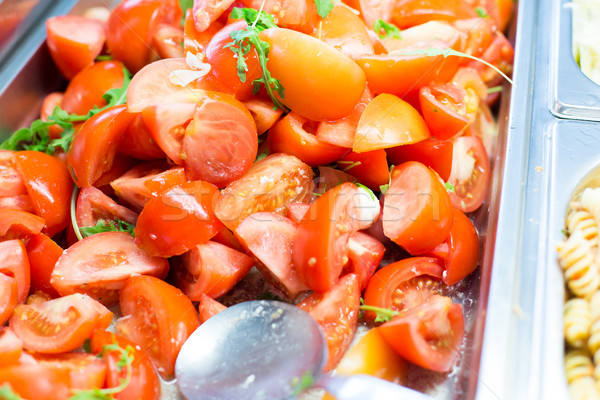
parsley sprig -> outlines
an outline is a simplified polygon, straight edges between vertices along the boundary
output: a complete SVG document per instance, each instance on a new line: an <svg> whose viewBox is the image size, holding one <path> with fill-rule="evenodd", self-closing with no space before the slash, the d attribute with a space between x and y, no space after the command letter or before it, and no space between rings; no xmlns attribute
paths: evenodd
<svg viewBox="0 0 600 400"><path fill-rule="evenodd" d="M277 27L271 14L249 8L236 8L231 11L231 18L238 19L244 19L249 25L244 29L231 32L230 36L234 41L224 46L224 48L229 48L237 57L237 75L241 82L246 82L248 69L246 58L254 46L257 53L259 62L262 70L262 77L253 81L253 91L255 95L263 84L266 89L268 94L272 100L275 107L287 111L287 109L279 99L284 97L284 89L279 80L272 77L271 73L267 68L268 55L270 47L268 43L259 38L259 33L267 29Z"/></svg>
<svg viewBox="0 0 600 400"><path fill-rule="evenodd" d="M54 108L53 113L48 117L48 121L44 121L40 119L36 120L28 127L17 130L5 141L0 144L0 149L9 150L34 150L52 154L59 148L67 152L72 142L75 131L73 123L85 121L102 111L110 107L126 103L127 89L131 80L131 75L127 69L123 66L124 81L121 87L108 90L102 97L107 102L106 106L99 108L96 106L85 115L70 114L58 106ZM51 139L49 133L49 128L55 124L62 128L61 138Z"/></svg>

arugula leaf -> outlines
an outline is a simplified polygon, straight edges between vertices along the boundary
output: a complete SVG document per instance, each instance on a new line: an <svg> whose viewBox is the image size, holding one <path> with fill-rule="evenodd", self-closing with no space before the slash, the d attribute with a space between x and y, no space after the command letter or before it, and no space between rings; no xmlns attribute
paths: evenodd
<svg viewBox="0 0 600 400"><path fill-rule="evenodd" d="M259 33L266 29L278 27L274 20L274 16L263 11L259 11L252 8L243 8L233 7L230 17L233 19L244 19L248 25L253 27L257 29Z"/></svg>
<svg viewBox="0 0 600 400"><path fill-rule="evenodd" d="M318 15L322 18L326 18L329 13L330 13L334 6L334 4L332 0L314 0L316 7Z"/></svg>
<svg viewBox="0 0 600 400"><path fill-rule="evenodd" d="M363 301L358 309L366 311L371 311L376 313L376 317L374 322L387 322L391 320L395 316L400 314L400 312L387 308L383 308L367 305Z"/></svg>
<svg viewBox="0 0 600 400"><path fill-rule="evenodd" d="M396 38L398 39L402 39L401 32L399 28L392 24L388 23L381 19L377 19L373 25L374 30L381 39L388 37Z"/></svg>
<svg viewBox="0 0 600 400"><path fill-rule="evenodd" d="M3 400L23 400L20 396L13 392L9 384L5 384L2 386L0 386L0 399Z"/></svg>
<svg viewBox="0 0 600 400"><path fill-rule="evenodd" d="M76 393L67 400L113 400L113 397L109 394L103 392L103 389L94 388L90 390L83 390L75 392Z"/></svg>
<svg viewBox="0 0 600 400"><path fill-rule="evenodd" d="M453 193L455 192L455 187L449 182L445 182L444 184L445 188L448 192Z"/></svg>
<svg viewBox="0 0 600 400"><path fill-rule="evenodd" d="M95 226L81 227L80 229L83 238L87 237L97 233L106 232L111 232L115 231L120 232L125 232L130 234L134 237L134 232L135 226L125 221L118 219L114 221L112 220L99 219Z"/></svg>
<svg viewBox="0 0 600 400"><path fill-rule="evenodd" d="M480 18L489 18L489 16L486 12L484 8L480 7L476 7L475 10L477 14Z"/></svg>
<svg viewBox="0 0 600 400"><path fill-rule="evenodd" d="M185 26L185 21L187 10L193 8L193 0L179 0L179 5L183 15L182 17L181 24L183 26Z"/></svg>

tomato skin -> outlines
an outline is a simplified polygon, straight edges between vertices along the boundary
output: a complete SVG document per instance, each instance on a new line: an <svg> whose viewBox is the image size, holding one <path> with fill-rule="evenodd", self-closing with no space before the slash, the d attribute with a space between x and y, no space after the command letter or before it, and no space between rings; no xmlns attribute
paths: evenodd
<svg viewBox="0 0 600 400"><path fill-rule="evenodd" d="M444 186L435 172L421 163L410 161L395 167L392 171L390 186L384 197L384 204L382 220L385 235L413 255L426 253L447 238L451 228L454 214L450 198Z"/></svg>
<svg viewBox="0 0 600 400"><path fill-rule="evenodd" d="M450 140L441 140L434 138L429 139L409 145L404 145L386 149L389 161L393 165L398 165L410 161L417 161L431 168L436 171L442 180L447 181L450 177L452 166L454 141Z"/></svg>
<svg viewBox="0 0 600 400"><path fill-rule="evenodd" d="M357 275L359 282L360 291L364 290L378 266L383 258L385 251L385 247L380 241L365 233L358 231L351 235L348 242L349 256L349 263L344 268L343 273L352 273Z"/></svg>
<svg viewBox="0 0 600 400"><path fill-rule="evenodd" d="M4 384L8 384L14 392L23 398L27 399L46 400L64 400L69 398L71 394L70 384L71 382L69 368L58 368L36 363L28 363L26 364L19 364L0 368L0 381Z"/></svg>
<svg viewBox="0 0 600 400"><path fill-rule="evenodd" d="M51 274L58 260L63 253L63 249L50 238L47 235L41 234L31 235L26 245L27 254L30 266L31 288L31 292L41 291L53 298L60 296L51 284Z"/></svg>
<svg viewBox="0 0 600 400"><path fill-rule="evenodd" d="M350 214L353 198L358 192L358 188L350 183L344 183L328 191L313 203L298 226L298 230L292 248L292 257L293 263L302 281L307 287L316 292L322 293L331 289L338 279L345 263L348 259L348 240L351 234L358 229Z"/></svg>
<svg viewBox="0 0 600 400"><path fill-rule="evenodd" d="M205 243L214 236L223 225L214 215L213 206L218 190L214 185L203 181L192 181L187 183L169 188L156 197L148 201L139 216L135 231L135 243L151 255L165 257L182 254L199 244Z"/></svg>
<svg viewBox="0 0 600 400"><path fill-rule="evenodd" d="M152 42L160 58L177 58L184 57L185 55L183 47L184 33L182 28L174 25L161 23L157 26L155 31L152 36Z"/></svg>
<svg viewBox="0 0 600 400"><path fill-rule="evenodd" d="M16 279L2 273L0 273L0 326L2 326L6 323L13 313L14 309L17 305L18 291L17 281Z"/></svg>
<svg viewBox="0 0 600 400"><path fill-rule="evenodd" d="M94 329L106 329L112 320L112 312L98 302L87 296L79 294L74 294L37 304L24 304L18 305L9 321L10 327L23 341L23 347L29 350L44 353L60 353L73 350L82 345L85 339L90 337Z"/></svg>
<svg viewBox="0 0 600 400"><path fill-rule="evenodd" d="M338 167L356 178L363 184L376 192L380 191L380 186L389 183L389 168L385 149L380 149L360 153L350 152L338 161Z"/></svg>
<svg viewBox="0 0 600 400"><path fill-rule="evenodd" d="M185 15L184 34L184 51L185 55L189 51L195 54L205 54L206 47L212 38L224 25L218 21L213 22L207 29L201 32L197 31L195 27L192 10L188 10Z"/></svg>
<svg viewBox="0 0 600 400"><path fill-rule="evenodd" d="M136 224L138 214L125 207L118 204L100 190L93 186L89 186L81 189L77 199L76 210L76 220L79 228L86 227L95 226L99 220L112 221L119 219L134 225Z"/></svg>
<svg viewBox="0 0 600 400"><path fill-rule="evenodd" d="M0 197L6 197L27 194L27 190L25 186L22 178L16 170L14 162L14 156L16 152L9 150L0 150Z"/></svg>
<svg viewBox="0 0 600 400"><path fill-rule="evenodd" d="M253 117L256 124L258 134L260 135L264 133L278 121L283 112L283 110L273 107L272 101L256 96L251 99L244 102L244 104Z"/></svg>
<svg viewBox="0 0 600 400"><path fill-rule="evenodd" d="M149 276L134 276L127 281L120 294L120 305L124 317L117 321L117 332L123 335L133 342L141 346L152 360L161 376L166 377L173 375L176 358L182 345L198 326L199 322L198 316L191 301L178 289L157 278Z"/></svg>
<svg viewBox="0 0 600 400"><path fill-rule="evenodd" d="M323 20L319 29L313 35L320 38L324 42L334 47L338 50L352 59L355 59L364 54L373 54L374 50L365 23L354 13L352 9L342 3L335 3L333 8Z"/></svg>
<svg viewBox="0 0 600 400"><path fill-rule="evenodd" d="M514 55L514 50L511 44L502 33L497 31L490 44L481 56L481 59L495 66L509 76L512 72L512 66ZM494 86L501 83L503 79L496 71L479 62L474 61L469 63L466 65L477 70L485 83L490 87Z"/></svg>
<svg viewBox="0 0 600 400"><path fill-rule="evenodd" d="M120 146L117 150L121 153L141 160L148 160L161 159L165 158L165 154L154 140L151 133L148 129L141 114L137 114L121 138Z"/></svg>
<svg viewBox="0 0 600 400"><path fill-rule="evenodd" d="M39 234L44 229L45 223L44 219L31 213L19 210L7 209L0 208L0 241L23 238L31 234Z"/></svg>
<svg viewBox="0 0 600 400"><path fill-rule="evenodd" d="M64 163L58 159L45 153L34 151L21 151L15 154L15 165L24 182L37 215L44 218L46 225L43 232L51 236L65 229L69 221L69 209L70 199L73 188L69 173Z"/></svg>
<svg viewBox="0 0 600 400"><path fill-rule="evenodd" d="M331 371L339 362L348 348L356 331L360 302L360 292L357 275L349 274L343 277L332 286L330 290L324 293L314 293L301 302L298 306L309 313L320 325L324 334L328 348L328 358L323 372Z"/></svg>
<svg viewBox="0 0 600 400"><path fill-rule="evenodd" d="M409 361L420 366L434 371L443 372L449 371L456 363L460 355L459 348L464 336L464 319L461 305L452 303L451 298L440 296L434 296L425 303L413 310L414 312L401 314L377 328L389 345L394 348L396 352Z"/></svg>
<svg viewBox="0 0 600 400"><path fill-rule="evenodd" d="M67 163L75 183L80 187L92 186L104 172L110 170L121 138L128 126L133 120L135 116L128 113L126 105L119 105L107 109L95 115L85 122L79 132L74 136L72 144L68 152Z"/></svg>
<svg viewBox="0 0 600 400"><path fill-rule="evenodd" d="M89 236L69 247L58 260L52 273L51 283L61 296L77 293L85 294L107 306L115 304L118 300L120 290L130 276L137 274L152 275L164 278L168 272L169 266L168 261L162 258L149 256L146 252L137 247L132 236L124 232L103 232Z"/></svg>
<svg viewBox="0 0 600 400"><path fill-rule="evenodd" d="M306 33L312 33L317 26L321 17L318 16L314 2L305 0L266 0L263 7L263 0L242 0L241 3L246 7L253 8L257 10L261 8L266 12L273 15L275 23L280 27L294 29Z"/></svg>
<svg viewBox="0 0 600 400"><path fill-rule="evenodd" d="M281 28L271 28L260 33L260 38L270 44L269 58L266 66L274 78L279 79L285 90L285 95L282 102L294 111L310 120L319 121L325 119L329 120L341 118L350 113L360 99L364 91L366 82L365 75L351 59L317 39L299 32Z"/></svg>
<svg viewBox="0 0 600 400"><path fill-rule="evenodd" d="M105 26L102 22L92 19L80 16L69 15L71 16L59 16L51 18L46 21L47 38L46 42L50 51L51 56L61 73L68 79L72 79L77 73L93 63L95 58L101 53L106 38L105 31Z"/></svg>
<svg viewBox="0 0 600 400"><path fill-rule="evenodd" d="M477 17L475 10L464 1L460 0L398 0L395 5L391 21L401 29L421 24L431 20L443 20L452 21L458 19L472 18Z"/></svg>
<svg viewBox="0 0 600 400"><path fill-rule="evenodd" d="M195 28L198 32L202 32L209 28L209 26L219 18L234 2L234 0L202 0L198 1L194 1L193 10L193 17Z"/></svg>
<svg viewBox="0 0 600 400"><path fill-rule="evenodd" d="M206 321L210 318L215 315L219 312L225 310L227 307L215 300L205 294L201 294L198 307L199 316L200 320L200 325Z"/></svg>
<svg viewBox="0 0 600 400"><path fill-rule="evenodd" d="M448 139L458 134L467 127L470 121L467 115L467 105L465 101L468 92L464 89L452 84L442 84L423 87L420 89L419 96L422 113L425 120L433 135L438 139Z"/></svg>
<svg viewBox="0 0 600 400"><path fill-rule="evenodd" d="M108 90L121 87L124 81L123 64L117 61L101 61L95 63L79 72L70 82L65 91L61 106L66 112L81 115L86 115L90 109L96 106L100 108L106 105L106 101L102 97Z"/></svg>
<svg viewBox="0 0 600 400"><path fill-rule="evenodd" d="M454 207L465 213L474 211L481 206L487 194L490 178L491 165L486 151L480 139L475 136L458 137L454 141L452 170L448 182L455 188L454 192L450 193L450 198Z"/></svg>
<svg viewBox="0 0 600 400"><path fill-rule="evenodd" d="M0 327L0 366L5 367L12 365L17 364L22 353L23 344L21 339L15 335L15 334L10 328L6 327Z"/></svg>
<svg viewBox="0 0 600 400"><path fill-rule="evenodd" d="M292 111L273 125L269 131L268 140L270 151L277 153L284 153L296 156L301 160L311 166L316 166L324 164L328 164L335 161L348 152L348 149L319 141L317 137L311 131L311 122Z"/></svg>
<svg viewBox="0 0 600 400"><path fill-rule="evenodd" d="M55 368L66 368L69 372L71 390L88 390L96 388L100 388L104 386L106 375L106 367L103 362L94 355L83 353L63 353L65 354L47 355L43 355L39 354L35 355L35 359L39 364Z"/></svg>
<svg viewBox="0 0 600 400"><path fill-rule="evenodd" d="M17 299L17 303L22 303L26 300L30 287L30 266L25 246L21 240L7 240L9 241L0 242L0 273L7 275L15 279L17 283L18 292Z"/></svg>
<svg viewBox="0 0 600 400"><path fill-rule="evenodd" d="M54 92L49 94L45 97L41 107L40 118L44 121L48 121L48 117L50 117L56 107L61 105L64 95L62 92ZM51 139L55 139L59 138L63 130L61 127L56 124L48 127L48 132Z"/></svg>
<svg viewBox="0 0 600 400"><path fill-rule="evenodd" d="M155 370L153 365L147 354L139 347L123 336L110 332L102 330L96 330L91 339L91 349L93 353L103 354L102 358L105 362L107 370L107 377L106 381L107 387L117 387L122 379L126 377L127 371L119 369L118 362L122 354L116 351L103 352L105 345L117 344L122 348L128 350L128 355L133 358L130 384L123 390L113 395L116 400L159 400L161 395L161 389L158 375Z"/></svg>

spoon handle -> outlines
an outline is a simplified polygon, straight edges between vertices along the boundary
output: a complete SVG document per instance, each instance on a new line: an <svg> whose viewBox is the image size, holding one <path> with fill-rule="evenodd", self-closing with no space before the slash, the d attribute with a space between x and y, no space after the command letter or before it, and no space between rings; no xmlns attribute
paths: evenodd
<svg viewBox="0 0 600 400"><path fill-rule="evenodd" d="M364 375L354 375L350 376L322 376L318 385L325 389L339 400L375 400L390 399L413 400L431 400L431 397L409 388L404 387L387 381L370 376Z"/></svg>

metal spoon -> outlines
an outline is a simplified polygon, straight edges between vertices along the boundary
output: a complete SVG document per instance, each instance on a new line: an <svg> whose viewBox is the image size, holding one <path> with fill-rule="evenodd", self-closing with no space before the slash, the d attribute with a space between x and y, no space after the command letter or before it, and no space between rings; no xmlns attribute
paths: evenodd
<svg viewBox="0 0 600 400"><path fill-rule="evenodd" d="M311 385L324 388L339 400L385 400L389 399L426 400L430 397L410 389L366 375L357 375L349 377L333 376L321 372L327 358L327 346L318 324L309 314L292 305L273 301L251 301L238 304L219 313L200 326L185 342L176 361L175 371L180 392L189 400L263 400L293 399L301 391Z"/></svg>

